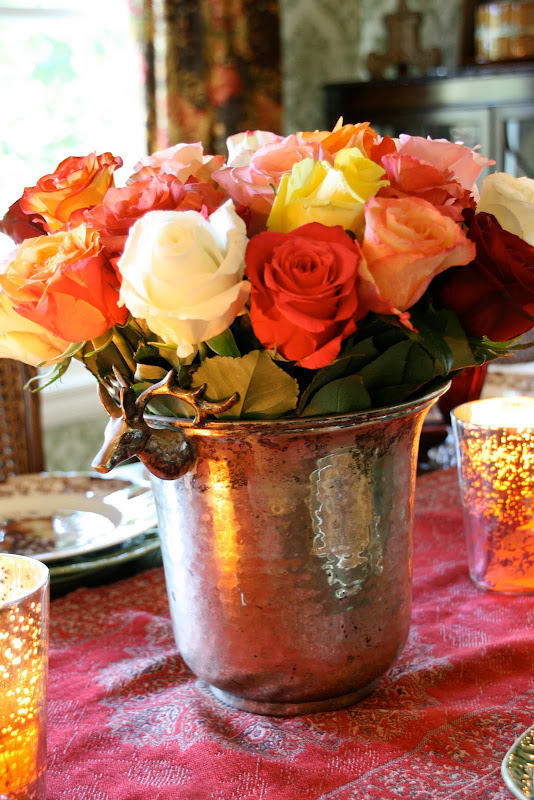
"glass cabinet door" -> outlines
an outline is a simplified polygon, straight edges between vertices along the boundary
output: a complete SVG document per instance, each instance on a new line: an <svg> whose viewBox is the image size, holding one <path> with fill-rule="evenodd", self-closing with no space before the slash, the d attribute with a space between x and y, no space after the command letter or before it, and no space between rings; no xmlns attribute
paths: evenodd
<svg viewBox="0 0 534 800"><path fill-rule="evenodd" d="M498 160L497 169L507 172L517 177L524 176L534 178L534 104L529 104L519 107L503 107L494 110L495 118L494 128L496 137L495 150Z"/></svg>

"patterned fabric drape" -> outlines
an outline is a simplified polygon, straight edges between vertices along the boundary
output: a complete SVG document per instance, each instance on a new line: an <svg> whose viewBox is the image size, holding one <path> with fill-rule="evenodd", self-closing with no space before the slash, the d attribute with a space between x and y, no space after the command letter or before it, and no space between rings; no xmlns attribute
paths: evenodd
<svg viewBox="0 0 534 800"><path fill-rule="evenodd" d="M225 137L241 130L265 129L280 133L281 123L281 92L279 14L277 0L137 0L131 0L132 15L143 50L148 113L148 147L150 152L167 147L181 141L201 141L208 152L224 152Z"/></svg>

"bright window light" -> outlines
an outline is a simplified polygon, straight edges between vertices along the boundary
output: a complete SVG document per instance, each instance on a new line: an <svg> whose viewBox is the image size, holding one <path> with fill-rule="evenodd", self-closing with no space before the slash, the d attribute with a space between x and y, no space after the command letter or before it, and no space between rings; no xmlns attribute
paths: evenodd
<svg viewBox="0 0 534 800"><path fill-rule="evenodd" d="M25 186L33 186L42 175L52 172L64 158L108 151L123 158L124 165L116 176L116 185L123 185L140 157L146 153L145 109L140 52L134 39L127 0L70 0L62 2L50 0L0 0L0 173L0 217L21 194ZM0 234L0 257L6 255L13 247L11 240Z"/></svg>

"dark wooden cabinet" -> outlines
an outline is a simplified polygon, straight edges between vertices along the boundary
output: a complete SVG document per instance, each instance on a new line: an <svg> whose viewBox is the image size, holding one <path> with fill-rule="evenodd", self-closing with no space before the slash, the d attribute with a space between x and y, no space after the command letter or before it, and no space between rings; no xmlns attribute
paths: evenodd
<svg viewBox="0 0 534 800"><path fill-rule="evenodd" d="M534 177L534 64L528 62L511 65L470 67L458 71L421 77L367 82L330 84L325 87L326 126L331 127L341 115L345 122L369 121L379 133L395 136L402 133L461 141L469 147L480 145L481 153L496 160L493 170Z"/></svg>

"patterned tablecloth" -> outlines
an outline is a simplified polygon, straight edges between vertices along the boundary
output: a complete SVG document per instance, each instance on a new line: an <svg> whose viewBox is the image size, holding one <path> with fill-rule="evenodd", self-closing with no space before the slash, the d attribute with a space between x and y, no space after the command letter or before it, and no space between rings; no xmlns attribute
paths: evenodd
<svg viewBox="0 0 534 800"><path fill-rule="evenodd" d="M408 645L373 695L351 709L292 718L270 718L234 711L220 704L182 662L173 642L162 571L157 569L106 587L78 590L52 603L49 697L49 747L48 800L360 800L388 800L392 798L466 800L505 800L513 797L499 776L502 757L515 738L534 721L534 597L497 596L477 590L468 579L455 472L430 473L419 480L416 498L413 623Z"/></svg>

